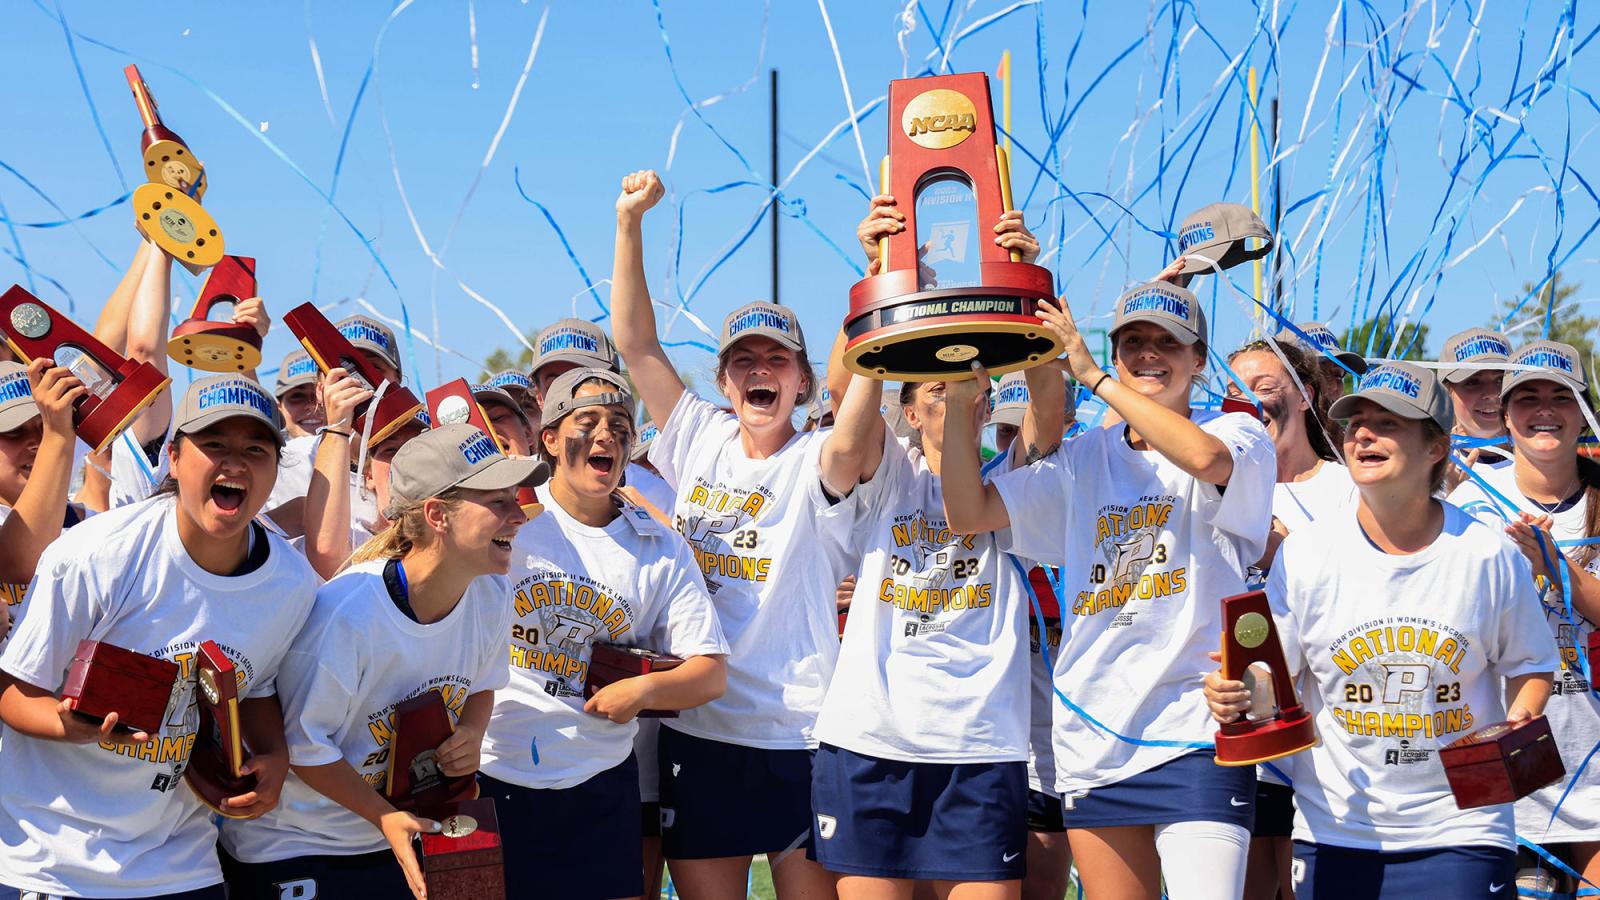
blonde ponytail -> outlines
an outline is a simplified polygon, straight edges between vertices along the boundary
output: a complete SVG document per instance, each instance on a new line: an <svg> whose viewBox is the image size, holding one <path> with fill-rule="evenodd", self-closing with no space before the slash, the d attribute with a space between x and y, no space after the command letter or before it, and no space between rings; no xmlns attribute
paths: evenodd
<svg viewBox="0 0 1600 900"><path fill-rule="evenodd" d="M462 501L458 491L448 490L432 498L426 498L422 501L393 504L398 507L397 514L387 527L357 548L340 568L340 572L355 564L379 560L385 561L403 557L417 546L430 540L431 530L424 516L423 505L426 499L436 499L445 503L447 515L454 512Z"/></svg>

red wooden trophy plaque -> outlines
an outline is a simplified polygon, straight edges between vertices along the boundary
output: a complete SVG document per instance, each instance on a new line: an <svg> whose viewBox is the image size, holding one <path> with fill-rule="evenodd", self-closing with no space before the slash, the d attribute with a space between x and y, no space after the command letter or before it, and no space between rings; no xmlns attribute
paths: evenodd
<svg viewBox="0 0 1600 900"><path fill-rule="evenodd" d="M436 811L448 804L477 798L478 790L475 775L450 777L443 774L435 759L435 751L453 732L453 725L442 696L436 691L430 690L397 705L394 714L394 727L387 773L385 795L396 808L422 816L437 818Z"/></svg>
<svg viewBox="0 0 1600 900"><path fill-rule="evenodd" d="M967 375L975 358L994 376L1044 363L1060 354L1062 345L1035 315L1038 300L1055 297L1051 273L994 244L992 227L1011 206L1008 165L1004 149L996 143L987 74L971 73L891 81L888 154L880 167L881 189L900 200L905 228L879 241L880 274L868 276L851 287L844 362L854 372L878 379L934 381Z"/></svg>
<svg viewBox="0 0 1600 900"><path fill-rule="evenodd" d="M603 687L626 678L673 669L685 662L681 658L640 648L600 643L591 646L591 656L585 679L584 695L586 699L592 697ZM658 718L670 718L679 716L677 710L643 710L638 713L639 717Z"/></svg>
<svg viewBox="0 0 1600 900"><path fill-rule="evenodd" d="M1555 782L1566 774L1547 718L1540 716L1519 723L1502 722L1469 734L1440 749L1440 759L1458 807L1464 809L1511 802Z"/></svg>
<svg viewBox="0 0 1600 900"><path fill-rule="evenodd" d="M52 359L58 365L69 369L83 383L89 394L76 403L74 416L77 435L97 453L102 452L171 381L151 364L124 359L72 322L21 287L15 285L0 296L0 333L24 363L41 356Z"/></svg>
<svg viewBox="0 0 1600 900"><path fill-rule="evenodd" d="M241 301L257 296L254 258L227 255L210 273L189 318L174 329L168 345L169 358L189 367L216 373L239 373L256 368L260 363L262 338L253 326L232 322L232 312Z"/></svg>
<svg viewBox="0 0 1600 900"><path fill-rule="evenodd" d="M430 900L502 900L506 897L501 834L493 801L487 798L445 804L432 815L443 825L441 832L420 834L416 837L418 856Z"/></svg>
<svg viewBox="0 0 1600 900"><path fill-rule="evenodd" d="M197 660L197 697L200 714L198 731L184 774L189 786L207 806L224 816L239 817L223 807L223 800L248 793L256 788L257 776L242 770L247 757L240 724L236 673L233 664L217 644L206 640L201 644Z"/></svg>
<svg viewBox="0 0 1600 900"><path fill-rule="evenodd" d="M118 714L118 729L130 732L142 731L152 736L158 735L172 712L180 692L177 685L180 670L176 663L121 648L105 642L82 640L76 649L61 694L74 712L90 719L101 720L113 712Z"/></svg>
<svg viewBox="0 0 1600 900"><path fill-rule="evenodd" d="M1250 664L1259 662L1269 667L1274 694L1279 708L1270 718L1252 721L1242 716L1236 721L1223 724L1216 734L1216 762L1221 765L1239 766L1256 764L1289 755L1312 746L1316 741L1313 718L1298 701L1264 592L1255 591L1225 598L1221 601L1224 627L1221 648L1223 679L1243 681Z"/></svg>
<svg viewBox="0 0 1600 900"><path fill-rule="evenodd" d="M335 367L343 367L370 389L376 389L382 379L368 362L312 303L305 303L285 314L283 320L324 373ZM352 427L355 435L365 433L367 415L375 416L369 443L374 446L412 420L424 406L411 392L401 385L391 383L375 407L370 400L358 407Z"/></svg>
<svg viewBox="0 0 1600 900"><path fill-rule="evenodd" d="M502 453L509 453L509 449L504 440L498 436L481 405L477 401L470 384L463 378L446 383L426 393L428 413L434 427L452 424L468 424L489 436ZM525 513L530 519L538 515L543 509L532 487L518 488L518 501Z"/></svg>
<svg viewBox="0 0 1600 900"><path fill-rule="evenodd" d="M144 127L141 142L147 181L178 189L198 200L202 199L206 189L203 167L180 137L164 125L159 115L158 106L143 79L136 65L125 66L124 72L134 96Z"/></svg>
<svg viewBox="0 0 1600 900"><path fill-rule="evenodd" d="M220 261L224 250L224 242L217 224L199 205L208 184L203 167L180 137L162 124L155 101L136 66L130 64L124 70L145 127L141 140L147 183L135 189L132 199L136 225L142 235L153 241L166 253L195 273Z"/></svg>

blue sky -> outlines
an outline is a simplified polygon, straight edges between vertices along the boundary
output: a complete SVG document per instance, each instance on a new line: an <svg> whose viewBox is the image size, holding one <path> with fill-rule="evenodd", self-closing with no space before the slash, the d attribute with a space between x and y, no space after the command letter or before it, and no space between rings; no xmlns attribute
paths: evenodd
<svg viewBox="0 0 1600 900"><path fill-rule="evenodd" d="M632 168L663 169L672 195L647 220L648 266L658 299L687 306L714 330L728 309L769 295L766 221L707 278L759 211L767 193L743 182L768 177L766 68L781 71L781 177L822 144L786 186L783 222L781 300L797 309L819 355L845 313L855 258L854 225L864 210L863 155L874 173L886 141L881 107L848 129L845 96L819 3L659 1L675 74L650 0L576 4L417 1L392 14L389 2L195 6L157 16L137 4L62 1L59 8L75 34L70 51L54 0L14 0L0 16L12 120L0 135L0 195L9 221L39 224L64 218L16 172L74 218L116 200L137 183L139 123L120 69L134 53L168 120L209 166L207 208L224 229L229 251L257 257L262 293L276 314L313 297L341 316L367 303L388 318L409 314L419 384L476 373L476 361L516 339L478 294L526 332L560 315L603 316L606 286L591 294L548 219L520 193L544 205L593 281L609 276L617 181ZM1283 97L1282 193L1296 273L1286 280L1286 315L1336 321L1391 304L1432 326L1431 352L1450 331L1491 321L1496 302L1545 277L1554 255L1564 278L1587 282L1575 301L1600 297L1595 158L1596 12L1582 6L1568 28L1559 2L1390 2L1172 3L832 0L826 7L856 107L882 96L890 79L942 63L939 46L994 15L949 51L950 71L995 71L1002 49L1013 53L1014 186L1078 314L1094 323L1124 286L1154 274L1172 251L1165 237L1189 211L1216 200L1251 201L1243 69L1262 71L1262 101ZM63 227L0 229L0 281L35 282L39 295L90 323L136 246L126 204ZM1215 295L1214 344L1223 350L1247 338L1254 323L1228 290ZM481 171L545 15L543 39L492 159ZM268 337L267 358L275 362L294 340L283 328ZM686 342L710 340L680 317L667 337ZM677 352L684 367L704 368L710 355L687 344ZM315 187L329 193L343 142L335 214ZM723 98L689 115L677 80L692 99ZM1230 273L1250 291L1249 268ZM102 143L84 86L110 144ZM1209 278L1196 287L1210 305Z"/></svg>

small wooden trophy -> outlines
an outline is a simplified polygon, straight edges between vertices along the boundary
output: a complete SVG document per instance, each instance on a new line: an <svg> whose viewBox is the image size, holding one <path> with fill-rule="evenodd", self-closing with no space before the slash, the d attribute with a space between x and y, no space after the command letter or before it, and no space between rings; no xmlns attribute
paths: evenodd
<svg viewBox="0 0 1600 900"><path fill-rule="evenodd" d="M237 814L224 808L222 801L254 791L257 781L256 776L243 770L247 756L240 723L236 671L231 661L214 641L205 641L200 646L197 662L198 702L200 710L199 729L184 773L186 781L202 802L221 815L238 818Z"/></svg>
<svg viewBox="0 0 1600 900"><path fill-rule="evenodd" d="M497 433L490 422L487 413L477 401L470 384L464 379L456 379L427 392L426 397L429 415L434 427L452 424L468 424L489 436L502 453L510 453L507 444ZM532 487L518 488L518 502L530 520L540 514L543 508Z"/></svg>
<svg viewBox="0 0 1600 900"><path fill-rule="evenodd" d="M983 72L891 81L888 154L880 167L881 190L903 200L904 229L879 241L880 273L860 280L851 288L844 361L849 370L878 380L935 381L968 376L974 358L995 375L1039 365L1059 356L1061 344L1036 316L1038 301L1055 297L1052 274L993 243L991 230L1011 204L1008 161L1003 147L996 143L988 80Z"/></svg>
<svg viewBox="0 0 1600 900"><path fill-rule="evenodd" d="M335 367L343 367L370 389L375 389L382 379L368 362L315 306L308 302L286 313L283 320L324 373ZM352 427L355 435L365 433L367 415L375 416L369 443L375 446L398 429L408 424L424 406L407 388L391 383L376 406L369 400L358 407Z"/></svg>
<svg viewBox="0 0 1600 900"><path fill-rule="evenodd" d="M432 816L430 811L449 803L476 798L479 793L474 775L451 777L443 774L435 759L436 750L453 732L453 724L442 697L437 691L430 690L397 705L394 715L394 732L386 779L386 796L396 808L424 816Z"/></svg>
<svg viewBox="0 0 1600 900"><path fill-rule="evenodd" d="M419 834L416 839L418 855L430 900L506 900L502 839L494 804L491 799L482 798L445 804L431 815L443 825L441 832Z"/></svg>
<svg viewBox="0 0 1600 900"><path fill-rule="evenodd" d="M168 357L188 367L216 373L237 373L254 369L260 364L262 338L253 326L232 322L232 312L242 300L257 296L254 258L227 255L210 273L189 318L174 329L168 345Z"/></svg>
<svg viewBox="0 0 1600 900"><path fill-rule="evenodd" d="M97 453L102 452L171 382L150 364L124 359L72 322L16 284L0 297L0 334L25 363L41 355L70 370L86 387L88 395L76 402L74 417L77 435Z"/></svg>
<svg viewBox="0 0 1600 900"><path fill-rule="evenodd" d="M1253 592L1223 598L1222 675L1226 680L1243 681L1251 663L1262 663L1271 670L1271 683L1280 709L1270 717L1252 722L1242 716L1236 721L1223 724L1216 735L1216 762L1221 765L1239 766L1256 764L1289 755L1312 746L1316 741L1313 718L1298 701L1264 591Z"/></svg>
<svg viewBox="0 0 1600 900"><path fill-rule="evenodd" d="M1540 716L1517 723L1501 722L1465 736L1440 749L1440 759L1458 807L1464 809L1512 802L1555 782L1566 774L1547 718Z"/></svg>
<svg viewBox="0 0 1600 900"><path fill-rule="evenodd" d="M75 714L99 721L114 712L118 714L118 729L127 732L144 732L152 736L158 735L173 711L180 692L177 684L180 669L176 663L132 651L102 641L82 640L76 649L61 694Z"/></svg>
<svg viewBox="0 0 1600 900"><path fill-rule="evenodd" d="M592 697L602 688L614 682L654 672L671 670L685 662L681 658L640 648L602 643L594 643L591 648L591 656L585 679L584 694L586 699ZM638 713L639 717L658 718L673 718L679 715L676 710L643 710Z"/></svg>

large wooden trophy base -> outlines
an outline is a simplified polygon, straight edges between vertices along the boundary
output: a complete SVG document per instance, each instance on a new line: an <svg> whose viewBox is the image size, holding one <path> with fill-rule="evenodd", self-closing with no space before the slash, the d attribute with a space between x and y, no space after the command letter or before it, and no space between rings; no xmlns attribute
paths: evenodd
<svg viewBox="0 0 1600 900"><path fill-rule="evenodd" d="M417 835L418 855L430 900L506 900L501 833L493 801L485 798L453 803L435 810L435 816L442 826L442 832Z"/></svg>
<svg viewBox="0 0 1600 900"><path fill-rule="evenodd" d="M1566 772L1548 720L1540 716L1517 723L1501 722L1460 738L1440 750L1440 760L1458 807L1464 809L1513 802L1562 778Z"/></svg>
<svg viewBox="0 0 1600 900"><path fill-rule="evenodd" d="M164 184L146 183L134 189L132 201L138 229L143 236L155 242L160 249L194 274L219 263L225 254L224 241L215 220L200 206L199 202L178 189Z"/></svg>
<svg viewBox="0 0 1600 900"><path fill-rule="evenodd" d="M61 692L73 712L91 720L101 721L114 712L118 715L117 729L126 732L141 731L153 736L159 734L174 707L179 668L176 663L128 650L105 642L82 640L76 649Z"/></svg>

